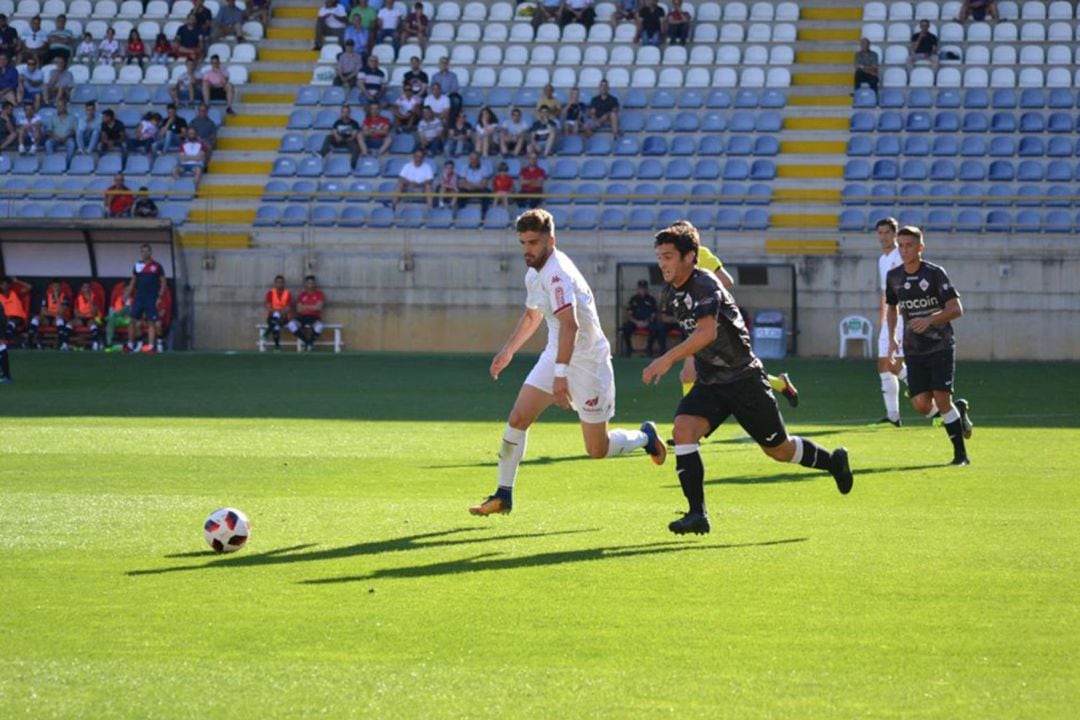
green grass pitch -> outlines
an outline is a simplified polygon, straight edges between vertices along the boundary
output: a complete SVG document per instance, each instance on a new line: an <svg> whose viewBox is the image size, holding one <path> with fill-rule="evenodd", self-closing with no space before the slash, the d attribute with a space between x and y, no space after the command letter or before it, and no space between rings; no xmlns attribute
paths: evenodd
<svg viewBox="0 0 1080 720"><path fill-rule="evenodd" d="M494 489L497 448L506 413L533 357L522 354L497 385L487 377L487 356L177 354L152 357L17 352L12 359L16 382L0 389L0 718L783 718L1071 718L1080 702L1080 610L1077 365L959 362L958 385L972 403L975 428L969 469L944 467L952 452L944 433L906 411L902 430L866 427L882 413L877 376L870 362L790 360L769 365L791 373L803 396L799 409L782 408L791 430L850 450L857 481L851 495L842 498L828 475L770 461L730 421L703 448L714 533L704 538L672 537L665 526L684 505L671 465L656 469L642 454L605 461L587 460L574 415L552 409L532 430L511 516L473 519L465 509ZM679 391L674 376L653 389L640 385L641 360L619 360L617 427L655 418L666 433ZM254 524L251 542L236 555L215 556L203 544L200 525L209 511L228 504L246 511Z"/></svg>

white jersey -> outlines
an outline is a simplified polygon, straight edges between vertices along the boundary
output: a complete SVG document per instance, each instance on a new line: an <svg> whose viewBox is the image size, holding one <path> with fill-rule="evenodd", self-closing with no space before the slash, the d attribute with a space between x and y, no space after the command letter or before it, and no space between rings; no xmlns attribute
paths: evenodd
<svg viewBox="0 0 1080 720"><path fill-rule="evenodd" d="M547 344L541 356L554 361L557 354L560 322L554 315L567 307L574 307L578 331L570 365L593 365L610 362L610 347L601 327L592 291L583 276L570 258L556 248L540 270L531 268L526 272L525 283L527 292L526 307L541 311L547 323L548 333Z"/></svg>
<svg viewBox="0 0 1080 720"><path fill-rule="evenodd" d="M883 295L885 291L886 276L889 271L903 264L898 247L894 247L889 253L883 254L879 257L879 291ZM889 341L886 317L884 312L880 319L881 326L879 330L878 343L878 357L884 358L888 357ZM903 337L903 317L897 313L896 331L898 339ZM903 357L903 351L901 346L896 353L896 357Z"/></svg>
<svg viewBox="0 0 1080 720"><path fill-rule="evenodd" d="M903 264L903 262L900 256L898 247L894 247L889 253L880 255L878 263L879 267L879 292L884 295L886 288L886 276L889 271Z"/></svg>

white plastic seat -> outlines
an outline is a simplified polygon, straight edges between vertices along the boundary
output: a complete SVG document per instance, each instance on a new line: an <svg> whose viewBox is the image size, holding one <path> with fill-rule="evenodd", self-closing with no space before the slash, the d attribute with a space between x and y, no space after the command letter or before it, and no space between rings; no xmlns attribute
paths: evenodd
<svg viewBox="0 0 1080 720"><path fill-rule="evenodd" d="M715 61L717 65L737 65L741 63L742 58L741 49L735 45L723 45L717 48L716 57Z"/></svg>
<svg viewBox="0 0 1080 720"><path fill-rule="evenodd" d="M794 51L792 47L787 45L774 45L770 51L769 60L769 64L775 66L789 66L794 64Z"/></svg>
<svg viewBox="0 0 1080 720"><path fill-rule="evenodd" d="M604 77L604 73L601 69L593 67L584 67L579 74L579 82L580 86L586 88L591 92L598 88L599 84Z"/></svg>
<svg viewBox="0 0 1080 720"><path fill-rule="evenodd" d="M986 46L978 45L969 45L965 51L964 56L964 63L968 65L986 65L990 64L990 51Z"/></svg>
<svg viewBox="0 0 1080 720"><path fill-rule="evenodd" d="M677 45L668 45L664 50L662 60L662 65L685 66L688 61L688 54L685 46Z"/></svg>
<svg viewBox="0 0 1080 720"><path fill-rule="evenodd" d="M652 68L635 68L632 75L630 83L630 87L637 89L651 89L656 87L657 81L656 71Z"/></svg>
<svg viewBox="0 0 1080 720"><path fill-rule="evenodd" d="M724 20L728 22L745 22L748 18L748 8L743 2L730 2L725 4L724 9Z"/></svg>
<svg viewBox="0 0 1080 720"><path fill-rule="evenodd" d="M500 65L503 61L503 52L501 47L497 45L485 45L480 47L476 60L476 65Z"/></svg>
<svg viewBox="0 0 1080 720"><path fill-rule="evenodd" d="M93 9L89 0L73 0L67 9L67 15L69 20L76 19L84 20L91 17Z"/></svg>
<svg viewBox="0 0 1080 720"><path fill-rule="evenodd" d="M442 43L450 43L454 41L455 34L453 25L447 22L438 22L431 25L429 37L430 41Z"/></svg>
<svg viewBox="0 0 1080 720"><path fill-rule="evenodd" d="M867 2L863 10L862 20L865 22L871 21L876 22L887 20L887 8L884 2L875 2Z"/></svg>
<svg viewBox="0 0 1080 720"><path fill-rule="evenodd" d="M465 21L484 21L487 17L487 5L481 2L469 2L464 7L461 14L461 19Z"/></svg>
<svg viewBox="0 0 1080 720"><path fill-rule="evenodd" d="M709 87L710 83L710 73L708 69L701 67L692 67L687 70L684 82L685 87L692 88L702 88Z"/></svg>
<svg viewBox="0 0 1080 720"><path fill-rule="evenodd" d="M722 19L722 12L720 4L716 2L703 2L697 10L696 22L702 23L707 22L717 23Z"/></svg>
<svg viewBox="0 0 1080 720"><path fill-rule="evenodd" d="M1062 0L1056 0L1050 3L1047 13L1048 20L1073 19L1073 10L1072 3Z"/></svg>
<svg viewBox="0 0 1080 720"><path fill-rule="evenodd" d="M1020 33L1020 40L1024 42L1046 42L1046 29L1043 23L1036 22L1023 23Z"/></svg>
<svg viewBox="0 0 1080 720"><path fill-rule="evenodd" d="M596 19L600 23L609 23L615 11L615 4L611 2L601 2L596 4L594 8Z"/></svg>
<svg viewBox="0 0 1080 720"><path fill-rule="evenodd" d="M743 64L748 65L764 65L768 64L768 51L763 45L751 45L746 47L743 57Z"/></svg>
<svg viewBox="0 0 1080 720"><path fill-rule="evenodd" d="M862 26L861 37L868 39L870 42L875 43L883 42L885 39L885 29L883 24L877 23L869 23Z"/></svg>
<svg viewBox="0 0 1080 720"><path fill-rule="evenodd" d="M456 42L479 42L481 38L481 30L478 24L470 22L463 22L458 26L455 39Z"/></svg>
<svg viewBox="0 0 1080 720"><path fill-rule="evenodd" d="M954 43L963 43L965 38L963 26L955 22L947 22L942 25L939 39L941 43L949 42Z"/></svg>
<svg viewBox="0 0 1080 720"><path fill-rule="evenodd" d="M61 14L66 14L66 6L63 0L45 0L41 12L48 16L55 17Z"/></svg>
<svg viewBox="0 0 1080 720"><path fill-rule="evenodd" d="M318 63L323 64L336 64L338 55L344 50L341 46L335 43L328 43L321 48Z"/></svg>
<svg viewBox="0 0 1080 720"><path fill-rule="evenodd" d="M503 53L503 64L508 65L525 65L529 64L529 51L524 45L511 45L506 47Z"/></svg>
<svg viewBox="0 0 1080 720"><path fill-rule="evenodd" d="M771 3L765 2L756 2L751 6L749 19L752 21L771 22L774 18L775 8Z"/></svg>
<svg viewBox="0 0 1080 720"><path fill-rule="evenodd" d="M85 84L89 82L90 74L90 70L86 65L76 64L69 68L76 86ZM161 66L152 66L161 68Z"/></svg>
<svg viewBox="0 0 1080 720"><path fill-rule="evenodd" d="M265 30L262 24L257 21L247 21L242 24L241 29L244 40L250 42L257 42L261 40L265 34ZM170 36L169 30L171 23L178 21L170 21L170 23L166 23L164 31L167 37L174 37L176 33L175 29Z"/></svg>
<svg viewBox="0 0 1080 720"><path fill-rule="evenodd" d="M604 66L608 64L608 52L606 47L600 46L586 46L584 54L583 64L589 66L595 65Z"/></svg>
<svg viewBox="0 0 1080 720"><path fill-rule="evenodd" d="M905 23L890 23L887 30L886 40L891 43L906 43L910 42L911 33L911 29L909 25Z"/></svg>
<svg viewBox="0 0 1080 720"><path fill-rule="evenodd" d="M186 70L183 64L178 63L173 65L171 70L169 82L173 84L177 83L182 75L186 74Z"/></svg>
<svg viewBox="0 0 1080 720"><path fill-rule="evenodd" d="M509 35L509 30L507 25L499 23L492 23L488 22L484 27L482 38L484 42L507 42Z"/></svg>
<svg viewBox="0 0 1080 720"><path fill-rule="evenodd" d="M91 17L97 19L111 19L116 17L118 12L117 4L112 0L100 0L94 4L92 16ZM21 7L26 0L19 3ZM117 37L121 37L118 32Z"/></svg>
<svg viewBox="0 0 1080 720"><path fill-rule="evenodd" d="M563 28L562 39L563 42L576 42L578 43L585 42L587 38L587 32L585 26L578 23L570 23Z"/></svg>
<svg viewBox="0 0 1080 720"><path fill-rule="evenodd" d="M927 67L914 67L911 72L908 83L909 87L916 88L924 88L933 87L935 83L935 79L933 70Z"/></svg>
<svg viewBox="0 0 1080 720"><path fill-rule="evenodd" d="M1015 72L1011 67L1009 68L1001 67L1003 68L994 68L991 73L990 80L990 86L993 88L1015 88L1017 79Z"/></svg>
<svg viewBox="0 0 1080 720"><path fill-rule="evenodd" d="M479 67L474 71L472 79L472 85L481 88L489 88L495 86L497 78L494 69L487 67Z"/></svg>
<svg viewBox="0 0 1080 720"><path fill-rule="evenodd" d="M422 58L422 52L418 45L406 45L400 49L397 60L400 65L408 65L414 57L418 58Z"/></svg>
<svg viewBox="0 0 1080 720"><path fill-rule="evenodd" d="M660 64L661 56L659 48L652 46L643 46L638 49L635 60L636 65L656 66Z"/></svg>
<svg viewBox="0 0 1080 720"><path fill-rule="evenodd" d="M618 45L610 49L610 64L613 66L625 66L634 64L634 50L632 46Z"/></svg>
<svg viewBox="0 0 1080 720"><path fill-rule="evenodd" d="M126 20L117 20L112 23L111 27L115 30L117 38L123 38L126 40L134 26L133 22Z"/></svg>
<svg viewBox="0 0 1080 720"><path fill-rule="evenodd" d="M249 73L247 67L242 65L229 64L228 69L231 83L235 86L241 86L247 84L249 77Z"/></svg>
<svg viewBox="0 0 1080 720"><path fill-rule="evenodd" d="M1019 58L1019 64L1024 65L1041 65L1045 64L1045 55L1042 47L1038 45L1026 45L1021 47ZM999 64L1005 65L1016 64L1016 56L1015 49L1011 46L999 46L995 48L995 64ZM1007 51L1011 51L1013 62L1005 62L1008 58L1008 53L1002 52L1002 56L1003 62L997 63L998 51Z"/></svg>
<svg viewBox="0 0 1080 720"><path fill-rule="evenodd" d="M624 89L629 87L630 83L630 73L625 67L615 67L609 69L605 77L610 88L615 89Z"/></svg>
<svg viewBox="0 0 1080 720"><path fill-rule="evenodd" d="M710 24L699 24L694 25L693 34L694 43L706 43L713 44L718 41L719 35L716 25ZM633 33L633 26L629 26L631 30L631 40Z"/></svg>
<svg viewBox="0 0 1080 720"><path fill-rule="evenodd" d="M742 25L727 23L720 28L720 41L725 42L742 43L745 38L745 34Z"/></svg>
<svg viewBox="0 0 1080 720"><path fill-rule="evenodd" d="M206 55L207 57L211 57L215 55L219 56L220 60L224 63L228 61L231 55L231 49L228 44L219 42L217 42L210 45L207 50ZM340 46L337 47L337 52L341 52Z"/></svg>
<svg viewBox="0 0 1080 720"><path fill-rule="evenodd" d="M678 68L665 67L661 69L658 80L657 87L664 88L682 88L684 81L682 70Z"/></svg>
<svg viewBox="0 0 1080 720"><path fill-rule="evenodd" d="M142 3L138 0L124 0L121 4L118 10L117 17L124 19L136 19L141 17L143 13Z"/></svg>
<svg viewBox="0 0 1080 720"><path fill-rule="evenodd" d="M577 85L577 79L576 70L572 67L557 67L552 76L552 85L557 88L571 88Z"/></svg>
<svg viewBox="0 0 1080 720"><path fill-rule="evenodd" d="M1047 49L1046 58L1046 63L1053 66L1065 65L1069 65L1073 63L1071 47L1067 45L1052 45Z"/></svg>
<svg viewBox="0 0 1080 720"><path fill-rule="evenodd" d="M716 69L713 74L712 86L718 88L734 88L737 84L737 75L735 69L724 67Z"/></svg>
<svg viewBox="0 0 1080 720"><path fill-rule="evenodd" d="M532 65L550 66L555 64L555 51L553 47L548 45L539 45L534 47L529 57L529 63Z"/></svg>
<svg viewBox="0 0 1080 720"><path fill-rule="evenodd" d="M156 20L143 20L138 23L137 27L140 37L144 39L144 42L148 42L152 44L160 30L160 26ZM70 21L67 25L71 26Z"/></svg>
<svg viewBox="0 0 1080 720"><path fill-rule="evenodd" d="M615 29L613 36L612 41L618 43L627 43L632 42L636 33L636 30L634 25L627 23L620 23ZM711 26L703 26L707 27Z"/></svg>
<svg viewBox="0 0 1080 720"><path fill-rule="evenodd" d="M580 48L576 46L561 45L558 50L555 63L561 66L577 66L582 64L582 53Z"/></svg>
<svg viewBox="0 0 1080 720"><path fill-rule="evenodd" d="M193 4L190 0L177 0L172 6L169 16L172 19L176 19L183 20L192 12Z"/></svg>
<svg viewBox="0 0 1080 720"><path fill-rule="evenodd" d="M489 21L506 22L511 22L514 18L514 7L508 2L494 2L489 6L487 18Z"/></svg>
<svg viewBox="0 0 1080 720"><path fill-rule="evenodd" d="M896 21L912 21L914 18L914 8L910 2L899 1L891 3L889 10L889 19Z"/></svg>
<svg viewBox="0 0 1080 720"><path fill-rule="evenodd" d="M476 50L474 46L470 45L454 45L451 51L450 58L451 64L456 66L465 65L471 65L475 64L476 56Z"/></svg>
<svg viewBox="0 0 1080 720"><path fill-rule="evenodd" d="M1023 3L1021 10L1021 17L1025 20L1045 20L1047 15L1047 7L1045 2L1039 2L1034 0L1030 0Z"/></svg>
<svg viewBox="0 0 1080 720"><path fill-rule="evenodd" d="M1016 49L1010 45L998 45L992 49L991 65L1013 65L1017 64L1017 56ZM1040 51L1039 56L1041 59L1041 48L1036 48ZM1028 49L1025 46L1022 51ZM1041 64L1041 60L1040 62L1036 64Z"/></svg>
<svg viewBox="0 0 1080 720"><path fill-rule="evenodd" d="M800 17L800 12L798 3L788 1L780 3L776 6L774 20L777 22L796 22Z"/></svg>
<svg viewBox="0 0 1080 720"><path fill-rule="evenodd" d="M688 65L713 65L715 58L712 47L705 45L694 45L690 50L688 61Z"/></svg>
<svg viewBox="0 0 1080 720"><path fill-rule="evenodd" d="M797 29L795 23L775 23L772 29L772 42L777 43L792 43L796 42L797 36Z"/></svg>
<svg viewBox="0 0 1080 720"><path fill-rule="evenodd" d="M773 89L780 88L787 88L791 86L791 73L787 68L781 67L772 67L767 70L765 87Z"/></svg>
<svg viewBox="0 0 1080 720"><path fill-rule="evenodd" d="M160 85L168 83L168 69L164 66L155 64L147 66L143 80L146 85ZM79 83L78 78L75 83Z"/></svg>
<svg viewBox="0 0 1080 720"><path fill-rule="evenodd" d="M1046 87L1055 88L1066 88L1071 87L1072 83L1071 73L1069 69L1060 67L1050 67L1046 74Z"/></svg>
<svg viewBox="0 0 1080 720"><path fill-rule="evenodd" d="M461 8L458 3L447 0L437 3L434 20L438 22L454 22L459 20L461 16Z"/></svg>
<svg viewBox="0 0 1080 720"><path fill-rule="evenodd" d="M1047 40L1050 42L1071 42L1073 34L1072 29L1072 24L1068 22L1055 22L1051 23L1047 31ZM1080 23L1076 26L1080 29Z"/></svg>
<svg viewBox="0 0 1080 720"><path fill-rule="evenodd" d="M610 25L597 22L592 25L588 32L588 41L591 43L608 43L612 42L614 35L614 31Z"/></svg>
<svg viewBox="0 0 1080 720"><path fill-rule="evenodd" d="M543 87L550 83L550 71L545 67L529 67L524 78L524 87Z"/></svg>
<svg viewBox="0 0 1080 720"><path fill-rule="evenodd" d="M903 88L908 86L906 69L893 67L887 67L882 77L882 82L885 87L895 88Z"/></svg>
<svg viewBox="0 0 1080 720"><path fill-rule="evenodd" d="M510 42L527 43L533 42L534 38L534 32L531 24L525 23L515 23L510 26L509 38Z"/></svg>
<svg viewBox="0 0 1080 720"><path fill-rule="evenodd" d="M958 17L960 13L962 4L960 0L945 0L947 1L941 4L940 18L945 19L949 19ZM999 3L1000 6L1003 3Z"/></svg>
<svg viewBox="0 0 1080 720"><path fill-rule="evenodd" d="M19 0L17 7L14 14L19 16L32 17L41 14L41 6L39 0ZM114 5L114 16L115 14L115 3Z"/></svg>
<svg viewBox="0 0 1080 720"><path fill-rule="evenodd" d="M1017 42L1018 38L1018 29L1016 24L1003 21L994 26L992 36L995 42ZM969 40L971 39L969 31Z"/></svg>
<svg viewBox="0 0 1080 720"><path fill-rule="evenodd" d="M772 28L770 24L764 23L755 23L750 25L746 35L746 42L770 42L772 39Z"/></svg>
<svg viewBox="0 0 1080 720"><path fill-rule="evenodd" d="M91 76L91 84L109 85L114 84L117 79L116 71L112 65L98 65L93 70Z"/></svg>
<svg viewBox="0 0 1080 720"><path fill-rule="evenodd" d="M871 347L873 340L873 326L870 320L862 316L852 315L842 319L839 324L839 358L847 357L848 343L862 341L864 358L870 358L872 351Z"/></svg>
<svg viewBox="0 0 1080 720"><path fill-rule="evenodd" d="M99 40L104 39L108 26L106 22L99 20L91 20L86 25L83 32L90 33L94 40ZM13 22L11 26L15 26Z"/></svg>
<svg viewBox="0 0 1080 720"><path fill-rule="evenodd" d="M968 26L967 33L967 42L990 42L992 38L992 33L989 24L985 22L973 22Z"/></svg>
<svg viewBox="0 0 1080 720"><path fill-rule="evenodd" d="M430 44L424 52L423 63L426 65L436 65L441 58L450 56L447 46L440 44Z"/></svg>
<svg viewBox="0 0 1080 720"><path fill-rule="evenodd" d="M561 39L559 27L556 23L544 23L538 27L534 38L535 42L554 43L558 43ZM459 29L459 40L461 39Z"/></svg>
<svg viewBox="0 0 1080 720"><path fill-rule="evenodd" d="M905 65L908 58L908 47L901 45L890 45L886 47L883 61L885 65Z"/></svg>
<svg viewBox="0 0 1080 720"><path fill-rule="evenodd" d="M939 3L931 0L923 0L916 5L915 12L915 16L921 20L926 19L932 21L938 20L940 16L939 13L940 10Z"/></svg>
<svg viewBox="0 0 1080 720"><path fill-rule="evenodd" d="M379 44L374 46L370 54L377 57L382 68L390 67L394 61L394 55L392 46L385 44Z"/></svg>
<svg viewBox="0 0 1080 720"><path fill-rule="evenodd" d="M986 88L989 84L989 78L986 69L982 68L968 68L964 71L963 80L963 84L965 88Z"/></svg>

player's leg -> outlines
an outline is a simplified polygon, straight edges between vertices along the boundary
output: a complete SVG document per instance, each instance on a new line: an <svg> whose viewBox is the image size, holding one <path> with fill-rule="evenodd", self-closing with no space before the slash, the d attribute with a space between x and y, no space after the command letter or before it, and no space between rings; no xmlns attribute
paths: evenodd
<svg viewBox="0 0 1080 720"><path fill-rule="evenodd" d="M878 355L877 366L886 414L878 423L890 423L898 428L902 425L899 402L900 394L898 374L901 366L895 359L889 359L889 343L887 325L883 324L879 331L878 342Z"/></svg>
<svg viewBox="0 0 1080 720"><path fill-rule="evenodd" d="M695 404L686 405L687 401L708 402L706 386L697 386L683 400L674 421L673 435L676 459L676 471L683 494L688 504L688 512L680 519L669 523L668 529L675 534L706 534L712 529L705 502L704 491L704 469L699 450L701 439L711 433L717 424L708 417L682 413L683 407L691 407Z"/></svg>
<svg viewBox="0 0 1080 720"><path fill-rule="evenodd" d="M143 352L151 353L156 352L156 343L158 327L158 314L156 308L155 300L150 300L147 304L147 310L145 316L145 324L148 341L142 348Z"/></svg>
<svg viewBox="0 0 1080 720"><path fill-rule="evenodd" d="M38 336L39 327L43 321L43 315L38 314L34 316L30 321L27 330L27 347L34 349L40 349L41 347Z"/></svg>
<svg viewBox="0 0 1080 720"><path fill-rule="evenodd" d="M274 343L275 349L280 349L280 337L283 318L281 311L274 311L268 316L267 321L269 333Z"/></svg>
<svg viewBox="0 0 1080 720"><path fill-rule="evenodd" d="M656 464L662 464L666 458L667 448L658 438L653 422L644 422L638 430L608 429L608 423L614 415L616 394L613 369L609 361L595 366L570 365L567 378L572 405L579 415L586 450L590 457L599 459L629 453L643 447Z"/></svg>
<svg viewBox="0 0 1080 720"><path fill-rule="evenodd" d="M11 382L8 348L6 342L8 335L9 323L3 310L2 306L0 306L0 384Z"/></svg>
<svg viewBox="0 0 1080 720"><path fill-rule="evenodd" d="M942 421L954 450L952 465L966 465L970 463L966 450L965 439L971 438L973 425L968 415L969 405L966 400L959 399L954 403L952 399L953 380L955 371L954 358L954 349L950 347L932 354L930 358L931 389L934 401L941 411Z"/></svg>
<svg viewBox="0 0 1080 720"><path fill-rule="evenodd" d="M100 317L96 317L88 320L87 323L90 333L91 347L93 351L98 351L101 347L101 328Z"/></svg>
<svg viewBox="0 0 1080 720"><path fill-rule="evenodd" d="M66 351L71 348L69 344L71 329L69 323L61 316L55 317L55 323L57 331L58 341L58 350Z"/></svg>
<svg viewBox="0 0 1080 720"><path fill-rule="evenodd" d="M778 376L770 375L766 375L770 386L774 391L784 396L792 407L797 407L799 403L799 395L797 390L791 381L788 373L783 373Z"/></svg>
<svg viewBox="0 0 1080 720"><path fill-rule="evenodd" d="M319 319L315 319L311 326L311 338L309 342L310 349L313 349L315 344L318 340L324 328L324 324Z"/></svg>

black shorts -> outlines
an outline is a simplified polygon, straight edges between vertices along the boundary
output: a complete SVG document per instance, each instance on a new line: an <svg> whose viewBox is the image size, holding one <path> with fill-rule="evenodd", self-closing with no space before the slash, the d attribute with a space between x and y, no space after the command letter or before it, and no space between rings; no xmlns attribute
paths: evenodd
<svg viewBox="0 0 1080 720"><path fill-rule="evenodd" d="M709 436L732 414L745 431L762 447L775 447L787 440L786 428L766 376L761 374L728 384L709 384L695 383L690 392L680 401L675 415L691 415L705 418L710 424Z"/></svg>
<svg viewBox="0 0 1080 720"><path fill-rule="evenodd" d="M931 391L942 391L952 393L955 368L955 355L953 346L936 352L920 355L906 355L905 360L908 371L907 380L908 390L911 397Z"/></svg>
<svg viewBox="0 0 1080 720"><path fill-rule="evenodd" d="M227 100L226 91L224 87L210 87L210 100Z"/></svg>

